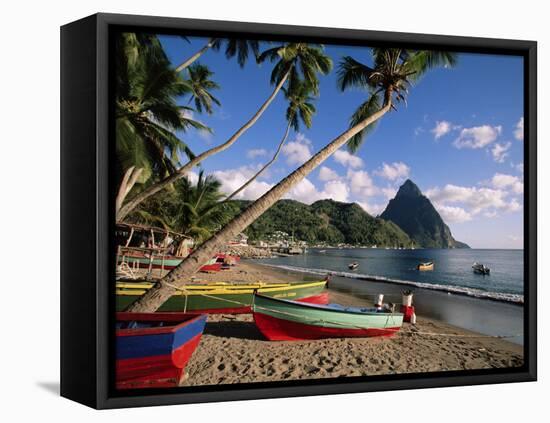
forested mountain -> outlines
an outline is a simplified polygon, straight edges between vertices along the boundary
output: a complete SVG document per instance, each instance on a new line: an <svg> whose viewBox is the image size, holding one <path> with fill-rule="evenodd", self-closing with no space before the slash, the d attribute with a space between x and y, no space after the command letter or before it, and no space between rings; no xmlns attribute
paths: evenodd
<svg viewBox="0 0 550 423"><path fill-rule="evenodd" d="M371 245L397 247L409 247L413 245L411 239L395 224L371 216L355 203L343 203L330 200L321 200L309 205L292 200L280 200L245 230L251 240L266 239L277 231L286 232L297 240L302 240L312 244L322 243L331 244L345 243L355 245ZM248 205L249 201L235 201L241 210Z"/></svg>

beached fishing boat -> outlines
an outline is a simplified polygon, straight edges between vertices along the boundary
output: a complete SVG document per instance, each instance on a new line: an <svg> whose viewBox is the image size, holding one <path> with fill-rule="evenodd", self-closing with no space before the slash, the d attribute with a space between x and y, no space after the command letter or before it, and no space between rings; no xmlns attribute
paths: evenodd
<svg viewBox="0 0 550 423"><path fill-rule="evenodd" d="M422 271L429 271L434 269L434 262L432 261L428 261L430 262L423 262L418 264L417 266L417 270Z"/></svg>
<svg viewBox="0 0 550 423"><path fill-rule="evenodd" d="M351 270L354 270L358 268L359 266L360 265L356 262L355 262L348 264L348 268Z"/></svg>
<svg viewBox="0 0 550 423"><path fill-rule="evenodd" d="M167 255L152 255L149 253L144 252L140 253L137 249L133 249L133 251L117 255L117 264L120 265L124 263L131 269L139 268L140 269L151 269L172 270L182 262L184 258ZM223 261L218 263L218 258L214 257L203 265L200 269L201 272L215 272L220 271L223 265Z"/></svg>
<svg viewBox="0 0 550 423"><path fill-rule="evenodd" d="M403 324L403 314L371 308L347 307L335 304L323 305L316 305L267 297L263 295L255 295L253 306L253 313L255 324L266 338L273 341L292 340L308 340L328 338L387 336L395 334Z"/></svg>
<svg viewBox="0 0 550 423"><path fill-rule="evenodd" d="M240 259L240 257L235 255L225 254L220 253L216 255L216 261L221 263L225 265L233 266L237 264L237 263Z"/></svg>
<svg viewBox="0 0 550 423"><path fill-rule="evenodd" d="M472 266L474 273L485 275L489 275L490 273L490 268L480 263L475 262Z"/></svg>
<svg viewBox="0 0 550 423"><path fill-rule="evenodd" d="M254 290L266 296L277 298L283 298L319 304L328 304L328 293L325 289L328 281L324 281L306 282L278 283L274 284L260 282L247 284L216 283L202 284L188 284L176 293L162 305L159 311L167 311L200 313L250 313ZM124 282L116 282L116 311L122 311L152 287L153 283L134 282L130 283Z"/></svg>
<svg viewBox="0 0 550 423"><path fill-rule="evenodd" d="M183 381L185 367L199 343L206 323L206 315L177 313L116 313L116 388L121 389L171 387L177 387Z"/></svg>

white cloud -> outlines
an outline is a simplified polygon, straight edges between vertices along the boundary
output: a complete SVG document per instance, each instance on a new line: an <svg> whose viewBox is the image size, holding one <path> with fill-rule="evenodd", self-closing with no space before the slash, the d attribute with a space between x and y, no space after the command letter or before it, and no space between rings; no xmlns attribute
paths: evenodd
<svg viewBox="0 0 550 423"><path fill-rule="evenodd" d="M445 206L451 205L462 207L468 213L473 216L483 213L498 211L504 211L513 212L521 209L521 205L516 199L508 200L510 192L505 189L497 189L486 187L466 187L447 184L442 188L436 187L426 191L426 195L436 206L438 210Z"/></svg>
<svg viewBox="0 0 550 423"><path fill-rule="evenodd" d="M494 188L499 189L509 189L515 194L522 194L524 190L524 184L522 180L516 176L498 173L496 173L491 180L491 184Z"/></svg>
<svg viewBox="0 0 550 423"><path fill-rule="evenodd" d="M450 132L453 128L453 126L451 122L447 121L437 121L435 126L430 132L435 135L433 136L436 140Z"/></svg>
<svg viewBox="0 0 550 423"><path fill-rule="evenodd" d="M522 174L524 173L524 165L523 163L519 163L513 166L516 170Z"/></svg>
<svg viewBox="0 0 550 423"><path fill-rule="evenodd" d="M324 185L324 189L320 192L308 178L305 178L289 191L284 197L285 198L293 199L304 203L309 204L322 199L332 199L336 201L344 202L348 201L349 189L347 185L344 181L334 180L336 181L329 181Z"/></svg>
<svg viewBox="0 0 550 423"><path fill-rule="evenodd" d="M435 207L446 223L460 223L472 220L472 215L463 208L459 207L447 206L436 204Z"/></svg>
<svg viewBox="0 0 550 423"><path fill-rule="evenodd" d="M521 211L522 209L522 204L520 204L515 197L512 201L507 204L504 210L508 212L514 212Z"/></svg>
<svg viewBox="0 0 550 423"><path fill-rule="evenodd" d="M310 204L320 199L319 193L314 184L307 178L305 178L293 187L290 191L285 194L284 198L288 198L292 199L308 204Z"/></svg>
<svg viewBox="0 0 550 423"><path fill-rule="evenodd" d="M514 136L517 140L522 141L524 140L524 119L522 116L519 121L517 123L515 127L514 134Z"/></svg>
<svg viewBox="0 0 550 423"><path fill-rule="evenodd" d="M333 170L325 166L321 166L318 177L320 181L327 181L336 180L340 178L338 174Z"/></svg>
<svg viewBox="0 0 550 423"><path fill-rule="evenodd" d="M372 196L377 194L378 190L368 172L363 170L355 171L349 169L346 176L349 182L349 185L352 193L362 198Z"/></svg>
<svg viewBox="0 0 550 423"><path fill-rule="evenodd" d="M414 135L417 136L424 132L425 131L423 127L419 126L417 127L416 127L414 131Z"/></svg>
<svg viewBox="0 0 550 423"><path fill-rule="evenodd" d="M268 153L266 149L251 149L247 151L246 156L246 157L250 159L254 159L258 157L266 156Z"/></svg>
<svg viewBox="0 0 550 423"><path fill-rule="evenodd" d="M406 163L400 162L396 162L389 164L384 162L381 168L375 171L375 175L376 174L382 177L391 181L395 181L400 179L404 179L409 176L410 171L410 167L405 164Z"/></svg>
<svg viewBox="0 0 550 423"><path fill-rule="evenodd" d="M221 191L229 195L239 188L251 178L259 169L259 167L253 166L243 166L239 168L214 171L213 174L222 184ZM272 184L256 179L234 198L243 199L254 200L258 198L274 186Z"/></svg>
<svg viewBox="0 0 550 423"><path fill-rule="evenodd" d="M455 147L460 149L464 148L477 149L485 147L495 141L502 131L502 126L497 126L484 125L480 126L468 128L463 128L458 136L453 143Z"/></svg>
<svg viewBox="0 0 550 423"><path fill-rule="evenodd" d="M335 161L345 166L352 168L358 168L363 166L363 162L361 158L352 154L345 150L339 149L333 155Z"/></svg>
<svg viewBox="0 0 550 423"><path fill-rule="evenodd" d="M356 202L359 206L363 208L366 212L373 216L377 216L381 214L385 208L385 204L379 204L363 202Z"/></svg>
<svg viewBox="0 0 550 423"><path fill-rule="evenodd" d="M394 187L389 186L385 188L383 188L380 190L384 196L385 198L389 200L394 198L396 194L398 189Z"/></svg>
<svg viewBox="0 0 550 423"><path fill-rule="evenodd" d="M307 161L312 156L311 147L312 144L310 140L306 138L303 134L299 133L293 141L289 142L282 147L282 152L287 158L286 163L289 165L301 165Z"/></svg>
<svg viewBox="0 0 550 423"><path fill-rule="evenodd" d="M496 142L491 150L491 153L495 162L499 163L503 163L505 160L509 155L509 150L511 147L511 142L507 142L503 144L497 143Z"/></svg>
<svg viewBox="0 0 550 423"><path fill-rule="evenodd" d="M322 194L321 192L321 198L329 198L335 200L335 201L346 202L348 201L349 191L348 185L343 181L330 181L325 184Z"/></svg>
<svg viewBox="0 0 550 423"><path fill-rule="evenodd" d="M196 185L198 181L199 177L198 173L197 173L193 171L189 171L186 176L189 181L190 181L192 185Z"/></svg>

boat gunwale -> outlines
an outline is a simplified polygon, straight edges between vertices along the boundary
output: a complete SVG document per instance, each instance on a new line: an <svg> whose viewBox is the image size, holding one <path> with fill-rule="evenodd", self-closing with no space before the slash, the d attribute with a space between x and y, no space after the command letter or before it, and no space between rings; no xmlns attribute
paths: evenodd
<svg viewBox="0 0 550 423"><path fill-rule="evenodd" d="M363 312L359 311L347 310L335 309L331 308L327 305L316 304L301 302L279 298L270 297L259 294L255 294L255 297L259 297L262 299L266 299L270 301L274 301L294 305L301 307L315 309L324 311L358 315L371 315L382 316L386 315L395 316L404 316L404 314L399 312ZM253 300L252 306L254 313L255 302ZM257 311L260 313L262 311Z"/></svg>
<svg viewBox="0 0 550 423"><path fill-rule="evenodd" d="M206 320L207 315L203 313L162 312L152 313L150 314L155 314L155 317L149 316L145 320L145 313L116 312L115 321L139 321L163 321L163 319L175 318L179 316L183 319L187 318L186 320L182 321L175 325L171 326L167 326L146 328L132 328L116 329L116 336L118 337L155 335L160 334L173 334L187 326L196 323L202 319ZM128 319L120 318L122 317L128 317ZM175 324L179 320L174 320Z"/></svg>
<svg viewBox="0 0 550 423"><path fill-rule="evenodd" d="M231 288L220 286L213 289L195 288L189 290L185 289L176 289L175 295L189 296L194 295L201 295L206 294L210 295L229 294L235 294L239 295L246 294L253 294L255 290L260 290L263 292L276 292L294 289L311 288L327 284L327 280L319 281L293 285L286 285L273 287L241 288L242 287L235 288L231 287ZM115 292L118 295L142 295L152 287L152 284L151 287L145 288L117 288Z"/></svg>

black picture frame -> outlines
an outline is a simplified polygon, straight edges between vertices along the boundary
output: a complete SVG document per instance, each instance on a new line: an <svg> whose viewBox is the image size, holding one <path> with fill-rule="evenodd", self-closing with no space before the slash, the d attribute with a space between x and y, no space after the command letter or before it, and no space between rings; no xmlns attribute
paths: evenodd
<svg viewBox="0 0 550 423"><path fill-rule="evenodd" d="M537 42L512 40L295 26L110 14L96 14L61 27L61 395L97 409L329 394L533 381L537 378L537 278L536 255L537 236L536 159L537 117ZM113 142L109 143L111 129L109 119L111 74L109 52L110 33L121 28L174 33L183 31L193 35L219 35L243 38L292 39L351 45L398 45L413 48L425 48L524 56L525 131L524 156L525 163L524 240L525 267L524 322L524 366L516 369L468 371L376 376L335 380L324 380L228 385L214 387L132 391L123 395L112 388L113 364L114 360L110 360L113 346L113 286L114 276L112 234L114 229L113 200L109 187L110 173L109 159L113 153Z"/></svg>

